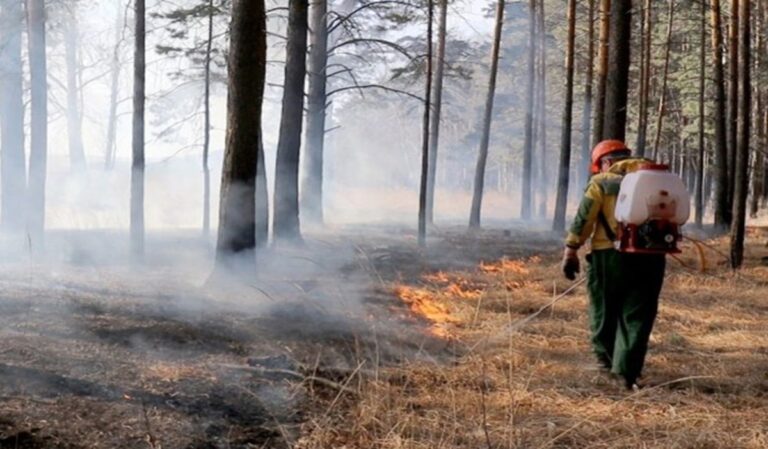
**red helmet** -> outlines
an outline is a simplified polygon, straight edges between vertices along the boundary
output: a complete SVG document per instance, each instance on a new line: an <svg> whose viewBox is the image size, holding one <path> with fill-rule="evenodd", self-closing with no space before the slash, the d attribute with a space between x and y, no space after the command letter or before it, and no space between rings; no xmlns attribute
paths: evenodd
<svg viewBox="0 0 768 449"><path fill-rule="evenodd" d="M625 144L625 143L619 140L604 140L597 144L594 148L591 155L591 163L592 161L591 170L592 174L596 174L600 172L600 159L612 153L621 152L630 153L630 151Z"/></svg>

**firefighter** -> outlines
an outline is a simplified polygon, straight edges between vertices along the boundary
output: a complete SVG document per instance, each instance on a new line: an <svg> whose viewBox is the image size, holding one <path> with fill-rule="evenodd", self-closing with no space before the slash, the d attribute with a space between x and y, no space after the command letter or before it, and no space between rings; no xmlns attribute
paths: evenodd
<svg viewBox="0 0 768 449"><path fill-rule="evenodd" d="M590 249L587 255L587 287L589 295L589 315L592 348L600 368L622 377L628 390L640 388L637 381L641 374L653 325L657 314L659 296L663 281L666 261L664 254L631 254L619 252L614 245L618 228L614 213L620 185L624 174L649 161L631 157L631 152L622 141L607 140L599 143L593 150L591 171L593 175L589 182L567 237L562 265L563 274L572 281L580 269L578 250L590 239Z"/></svg>

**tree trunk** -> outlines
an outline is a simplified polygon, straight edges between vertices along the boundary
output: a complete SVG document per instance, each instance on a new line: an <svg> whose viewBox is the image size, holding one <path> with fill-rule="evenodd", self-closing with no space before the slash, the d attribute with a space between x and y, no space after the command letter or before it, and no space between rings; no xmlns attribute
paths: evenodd
<svg viewBox="0 0 768 449"><path fill-rule="evenodd" d="M43 243L45 220L45 198L47 163L47 72L44 0L27 0L28 39L30 74L31 104L30 159L28 192L29 196L28 205L29 209L28 224L28 231L33 244L40 248Z"/></svg>
<svg viewBox="0 0 768 449"><path fill-rule="evenodd" d="M131 253L136 259L144 256L144 175L145 165L144 142L145 78L146 67L145 60L145 40L146 36L145 19L145 0L135 0L135 45L134 68L133 117L132 144L132 164L130 214Z"/></svg>
<svg viewBox="0 0 768 449"><path fill-rule="evenodd" d="M434 224L434 208L436 188L436 180L440 124L441 123L442 98L447 32L447 0L439 0L440 8L438 19L438 37L435 72L433 92L433 116L431 122L430 138L429 161L429 168L427 180L426 218L428 224Z"/></svg>
<svg viewBox="0 0 768 449"><path fill-rule="evenodd" d="M269 208L268 181L265 168L263 137L263 131L260 135L258 148L255 192L256 200L255 211L256 215L255 220L256 248L262 248L266 247L269 241Z"/></svg>
<svg viewBox="0 0 768 449"><path fill-rule="evenodd" d="M643 15L641 58L639 112L638 135L636 153L638 157L644 157L646 150L648 116L650 87L650 78L652 54L651 55L653 20L651 0L645 0Z"/></svg>
<svg viewBox="0 0 768 449"><path fill-rule="evenodd" d="M701 10L700 24L699 85L698 150L696 174L695 197L695 223L698 228L702 228L703 224L704 204L704 183L703 185L704 175L705 141L705 89L706 69L706 29L707 23L706 16L707 12L705 3L702 2L700 6Z"/></svg>
<svg viewBox="0 0 768 449"><path fill-rule="evenodd" d="M264 0L235 0L233 4L229 58L227 121L227 134L221 184L220 205L220 215L217 246L217 262L226 264L233 255L251 252L255 249L255 207L256 203L255 192L259 147L261 140L261 113L264 89L266 58L266 24Z"/></svg>
<svg viewBox="0 0 768 449"><path fill-rule="evenodd" d="M276 240L297 241L301 239L299 216L299 159L301 143L304 100L304 84L306 76L306 65L308 0L290 0L287 36L286 57L281 119L277 152L274 197L273 235Z"/></svg>
<svg viewBox="0 0 768 449"><path fill-rule="evenodd" d="M576 0L569 0L567 9L568 31L565 65L566 74L565 101L562 123L559 173L556 206L553 224L553 231L562 231L565 227L565 221L569 181L571 150L571 134L573 103L574 54L575 38L575 22Z"/></svg>
<svg viewBox="0 0 768 449"><path fill-rule="evenodd" d="M434 7L433 0L427 0L427 35L426 74L426 85L424 99L424 110L422 134L422 161L420 177L420 188L418 218L418 241L420 246L424 247L426 244L426 209L428 176L429 176L430 129L433 71L433 53L432 49L433 43L433 19Z"/></svg>
<svg viewBox="0 0 768 449"><path fill-rule="evenodd" d="M108 117L107 134L105 150L105 169L110 170L114 168L116 152L117 107L118 103L119 82L120 72L120 52L122 39L121 35L121 31L123 20L122 8L118 8L118 12L116 20L115 42L111 60L110 103Z"/></svg>
<svg viewBox="0 0 768 449"><path fill-rule="evenodd" d="M711 0L711 8L713 60L713 71L715 87L715 106L714 110L715 126L715 211L714 223L717 229L724 231L730 224L730 215L728 194L729 186L728 153L727 146L725 81L723 63L723 43L720 0Z"/></svg>
<svg viewBox="0 0 768 449"><path fill-rule="evenodd" d="M302 221L306 224L323 225L323 160L325 133L327 90L327 74L326 70L328 54L327 0L317 0L312 2L309 12L310 45L308 67L308 81L305 153L303 160L303 176L301 188L301 211Z"/></svg>
<svg viewBox="0 0 768 449"><path fill-rule="evenodd" d="M657 114L657 118L654 142L653 144L652 159L656 159L660 156L658 154L663 124L663 119L666 112L668 74L669 74L672 32L673 28L674 10L674 0L668 0L668 23L666 37L665 54L661 92Z"/></svg>
<svg viewBox="0 0 768 449"><path fill-rule="evenodd" d="M67 123L70 166L73 171L79 171L85 169L86 165L82 136L82 127L80 107L80 89L78 73L80 69L78 58L79 37L76 14L72 10L67 18L68 22L65 26L65 39L64 37L67 78Z"/></svg>
<svg viewBox="0 0 768 449"><path fill-rule="evenodd" d="M731 266L735 269L741 267L743 260L746 213L746 206L748 191L748 170L750 135L751 119L751 95L752 91L751 80L751 25L750 21L751 9L751 0L741 0L738 13L740 22L739 37L739 58L740 62L739 81L739 90L741 94L738 104L738 147L736 152L735 183L733 211L733 220L731 228Z"/></svg>
<svg viewBox="0 0 768 449"><path fill-rule="evenodd" d="M595 0L589 0L588 27L588 32L587 39L588 45L586 61L587 69L585 84L584 104L581 127L581 163L578 171L579 175L578 179L579 185L577 191L582 191L586 186L590 175L591 155L590 135L593 98L594 58L594 22Z"/></svg>
<svg viewBox="0 0 768 449"><path fill-rule="evenodd" d="M524 220L530 220L532 216L532 169L534 145L533 136L533 109L535 90L535 66L536 44L535 36L536 22L536 0L529 0L529 26L527 80L525 111L525 130L523 156L523 165L521 197L521 218Z"/></svg>
<svg viewBox="0 0 768 449"><path fill-rule="evenodd" d="M490 77L483 118L481 139L474 180L473 198L470 216L469 227L475 229L480 227L482 198L483 196L485 172L487 161L491 126L498 69L501 39L504 17L505 0L498 0L496 10L493 44L491 54Z"/></svg>
<svg viewBox="0 0 768 449"><path fill-rule="evenodd" d="M754 119L754 126L757 132L757 148L765 149L765 130L763 126L763 118L766 105L764 95L765 86L763 84L764 77L765 49L765 39L763 34L765 31L765 19L764 0L758 0L756 9L755 32L756 37L755 48L755 64L754 66L756 77L755 95L756 99ZM765 156L763 152L759 150L754 152L754 161L752 173L752 182L750 210L750 216L755 219L758 214L762 198L763 186L765 182L765 174L763 168L765 164Z"/></svg>
<svg viewBox="0 0 768 449"><path fill-rule="evenodd" d="M739 56L738 52L739 48L739 0L731 0L731 15L729 27L729 37L728 41L729 49L729 79L727 136L728 142L727 146L728 156L728 203L731 205L735 204L734 200L736 171L737 146L739 79ZM729 222L734 221L731 215Z"/></svg>
<svg viewBox="0 0 768 449"><path fill-rule="evenodd" d="M0 191L2 196L0 200L0 217L2 229L20 232L25 226L25 217L23 212L26 208L25 200L26 194L26 166L24 146L24 115L22 63L22 36L24 17L22 0L3 0L0 4L0 73Z"/></svg>
<svg viewBox="0 0 768 449"><path fill-rule="evenodd" d="M538 103L538 123L537 141L539 146L538 183L539 209L539 217L545 219L547 215L548 205L548 186L549 182L548 175L547 150L547 121L546 98L546 80L547 76L545 18L545 9L544 0L539 0L537 15L538 19L537 35L539 59L537 87Z"/></svg>
<svg viewBox="0 0 768 449"><path fill-rule="evenodd" d="M203 206L203 221L202 228L203 238L207 240L210 234L210 174L209 159L211 135L211 108L210 104L211 90L211 69L213 37L213 26L215 11L213 0L208 0L208 23L206 47L204 62L204 129L203 158L202 162L204 179Z"/></svg>
<svg viewBox="0 0 768 449"><path fill-rule="evenodd" d="M611 17L610 41L608 59L608 65L611 69L606 79L606 86L603 130L603 138L625 141L627 114L627 105L629 81L632 5L632 0L612 0Z"/></svg>
<svg viewBox="0 0 768 449"><path fill-rule="evenodd" d="M608 59L610 35L611 0L601 0L600 7L600 19L599 42L598 53L597 90L595 98L595 112L593 120L593 127L592 148L605 138L603 130L605 113L605 108L606 88L608 69Z"/></svg>

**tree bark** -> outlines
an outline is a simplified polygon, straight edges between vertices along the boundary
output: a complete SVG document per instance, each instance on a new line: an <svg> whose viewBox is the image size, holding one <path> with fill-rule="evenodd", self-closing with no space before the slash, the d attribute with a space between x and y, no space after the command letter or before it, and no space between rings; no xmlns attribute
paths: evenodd
<svg viewBox="0 0 768 449"><path fill-rule="evenodd" d="M439 136L441 120L443 86L447 31L447 0L439 0L440 10L438 18L438 39L435 71L433 91L433 116L431 122L430 136L429 167L427 182L427 195L426 204L427 224L434 224L434 209L436 186L436 178L439 143Z"/></svg>
<svg viewBox="0 0 768 449"><path fill-rule="evenodd" d="M763 34L765 30L765 19L764 0L758 0L756 5L755 30L756 39L755 46L755 63L754 68L756 76L755 89L755 103L754 126L757 132L756 136L758 148L765 148L765 130L763 126L763 118L766 105L764 96L765 86L763 85L765 65L765 39ZM756 218L758 214L762 200L765 180L765 173L763 169L765 162L765 154L760 150L754 152L754 161L752 173L752 183L750 209L750 217Z"/></svg>
<svg viewBox="0 0 768 449"><path fill-rule="evenodd" d="M575 37L575 22L576 0L569 0L567 12L568 29L565 66L566 75L565 100L562 123L560 151L560 160L556 206L553 224L553 231L562 231L565 227L565 221L569 181L571 152L571 135L573 104L574 55Z"/></svg>
<svg viewBox="0 0 768 449"><path fill-rule="evenodd" d="M668 23L666 36L665 53L661 92L657 114L656 128L652 154L652 159L656 160L660 156L658 154L663 124L663 120L667 107L667 89L670 61L671 46L674 14L674 0L668 0Z"/></svg>
<svg viewBox="0 0 768 449"><path fill-rule="evenodd" d="M256 183L255 192L256 200L255 211L256 215L255 222L256 244L257 249L266 247L269 241L269 208L268 181L265 168L263 137L263 131L260 135L257 158Z"/></svg>
<svg viewBox="0 0 768 449"><path fill-rule="evenodd" d="M44 0L27 0L28 41L29 51L31 102L30 163L29 171L28 200L29 213L28 218L28 230L33 246L40 248L43 244L45 221L45 198L47 163L47 72Z"/></svg>
<svg viewBox="0 0 768 449"><path fill-rule="evenodd" d="M652 54L651 55L652 38L653 20L651 0L645 0L643 15L641 57L639 112L638 135L636 149L636 154L640 157L644 157L646 151L648 118L650 87L650 78Z"/></svg>
<svg viewBox="0 0 768 449"><path fill-rule="evenodd" d="M723 231L730 225L730 215L728 194L729 186L729 179L726 122L726 109L725 82L723 62L723 43L720 0L711 0L711 13L713 60L713 72L715 87L715 106L714 110L715 126L715 210L714 223L716 228Z"/></svg>
<svg viewBox="0 0 768 449"><path fill-rule="evenodd" d="M728 41L729 49L728 57L729 69L729 80L728 107L727 112L728 116L727 123L728 179L728 204L734 205L736 163L738 142L737 138L738 124L739 68L739 0L731 0L731 14L729 26L729 37ZM731 215L729 222L734 221Z"/></svg>
<svg viewBox="0 0 768 449"><path fill-rule="evenodd" d="M485 173L487 162L489 144L498 69L501 39L504 17L505 0L498 0L496 10L493 44L491 53L490 76L488 90L486 98L482 127L482 133L475 174L472 205L470 215L469 228L476 229L480 227L481 217L481 209L484 187Z"/></svg>
<svg viewBox="0 0 768 449"><path fill-rule="evenodd" d="M233 4L228 71L227 133L221 184L219 225L217 247L217 264L227 264L233 255L252 252L255 248L255 207L256 201L255 192L259 147L261 139L261 114L265 77L266 55L266 24L264 0L235 0Z"/></svg>
<svg viewBox="0 0 768 449"><path fill-rule="evenodd" d="M420 180L420 188L418 218L418 244L423 247L426 246L426 227L427 219L426 214L427 188L429 172L430 132L431 103L432 97L433 65L433 53L432 49L433 43L433 19L434 7L433 0L427 0L427 43L426 66L426 84L424 100L424 111L422 133L422 160Z"/></svg>
<svg viewBox="0 0 768 449"><path fill-rule="evenodd" d="M702 228L703 224L704 204L704 169L705 147L705 102L706 58L706 39L707 11L705 3L703 1L700 6L701 10L700 15L700 24L699 85L698 150L695 191L695 223L698 228Z"/></svg>
<svg viewBox="0 0 768 449"><path fill-rule="evenodd" d="M275 240L292 241L301 240L299 213L299 159L301 144L304 101L304 86L306 75L306 63L308 12L308 0L290 0L287 36L286 59L283 88L282 111L277 152L274 199L273 233Z"/></svg>
<svg viewBox="0 0 768 449"><path fill-rule="evenodd" d="M3 0L0 4L0 165L0 191L2 196L0 200L0 225L4 230L21 231L24 227L25 223L26 171L24 144L24 118L22 54L22 36L24 17L22 0Z"/></svg>
<svg viewBox="0 0 768 449"><path fill-rule="evenodd" d="M629 81L632 5L632 0L613 0L611 10L610 40L608 59L608 65L611 69L606 79L606 87L603 128L603 138L625 141L627 114L627 105Z"/></svg>
<svg viewBox="0 0 768 449"><path fill-rule="evenodd" d="M535 34L536 24L536 0L529 0L529 26L527 80L525 111L525 130L523 154L521 201L521 218L529 221L532 217L532 202L533 156L534 146L533 131L534 121L533 112L535 89L535 66L536 44Z"/></svg>
<svg viewBox="0 0 768 449"><path fill-rule="evenodd" d="M746 214L746 206L748 191L748 174L749 152L751 120L751 96L752 92L751 79L751 23L750 19L751 11L751 0L741 0L738 13L740 22L739 35L739 58L740 62L739 79L739 90L741 94L738 104L738 147L736 153L735 184L733 210L733 220L731 228L731 266L735 269L740 268L743 261Z"/></svg>
<svg viewBox="0 0 768 449"><path fill-rule="evenodd" d="M309 19L310 45L308 67L308 82L305 154L303 160L303 176L301 188L301 213L302 221L306 224L323 225L323 160L325 133L327 90L328 28L327 21L327 0L314 0L311 5L309 11Z"/></svg>
<svg viewBox="0 0 768 449"><path fill-rule="evenodd" d="M536 91L538 96L537 121L538 131L536 140L539 146L538 182L539 214L539 218L546 218L548 207L548 186L549 182L548 175L547 150L547 120L546 97L546 80L547 76L546 47L545 18L545 9L544 0L539 0L539 4L537 10L537 19L538 23L537 30L538 50L539 56L537 87Z"/></svg>
<svg viewBox="0 0 768 449"><path fill-rule="evenodd" d="M604 139L604 130L605 104L608 67L608 59L610 35L611 13L611 8L612 4L611 0L600 0L600 23L598 52L597 89L594 105L595 109L593 127L592 148Z"/></svg>
<svg viewBox="0 0 768 449"><path fill-rule="evenodd" d="M587 50L587 70L586 74L585 87L583 111L581 127L581 163L578 171L579 175L578 180L578 191L582 191L586 186L590 176L591 154L590 135L591 127L593 99L594 57L594 32L595 0L589 0L588 19Z"/></svg>
<svg viewBox="0 0 768 449"><path fill-rule="evenodd" d="M86 165L82 136L82 127L80 107L79 63L78 59L79 37L76 14L70 10L65 27L65 53L67 77L67 123L70 166L73 171L79 171L85 169Z"/></svg>
<svg viewBox="0 0 768 449"><path fill-rule="evenodd" d="M144 175L145 165L144 142L145 131L144 127L145 97L145 74L146 70L145 53L146 28L145 23L145 0L135 0L135 44L134 67L133 118L132 141L132 166L130 210L130 229L131 253L136 258L143 257L145 249L144 235L145 231L144 214Z"/></svg>
<svg viewBox="0 0 768 449"><path fill-rule="evenodd" d="M207 9L208 14L206 50L204 61L204 136L202 161L204 181L203 204L203 219L202 228L203 238L207 240L210 234L210 174L209 159L211 135L211 107L210 103L211 91L211 70L213 38L213 26L215 11L213 0L208 0Z"/></svg>

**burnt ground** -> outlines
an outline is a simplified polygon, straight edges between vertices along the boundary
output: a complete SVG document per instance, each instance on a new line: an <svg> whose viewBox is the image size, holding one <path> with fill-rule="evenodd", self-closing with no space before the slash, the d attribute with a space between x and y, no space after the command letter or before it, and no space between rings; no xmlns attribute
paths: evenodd
<svg viewBox="0 0 768 449"><path fill-rule="evenodd" d="M424 331L427 326L392 294L392 283L417 281L424 272L471 267L483 261L528 255L557 247L556 237L525 231L467 234L459 230L439 230L425 253L416 246L412 229L356 227L311 236L302 248L281 248L259 255L260 273L250 278L209 278L210 249L194 238L159 236L150 239L148 264L133 268L119 257L126 249L116 244L123 236L75 234L53 236L46 261L24 261L23 255L7 256L0 269L0 448L214 448L287 447L298 438L302 424L332 399L353 393L356 377L374 374L378 367L413 359L450 360L456 348Z"/></svg>

